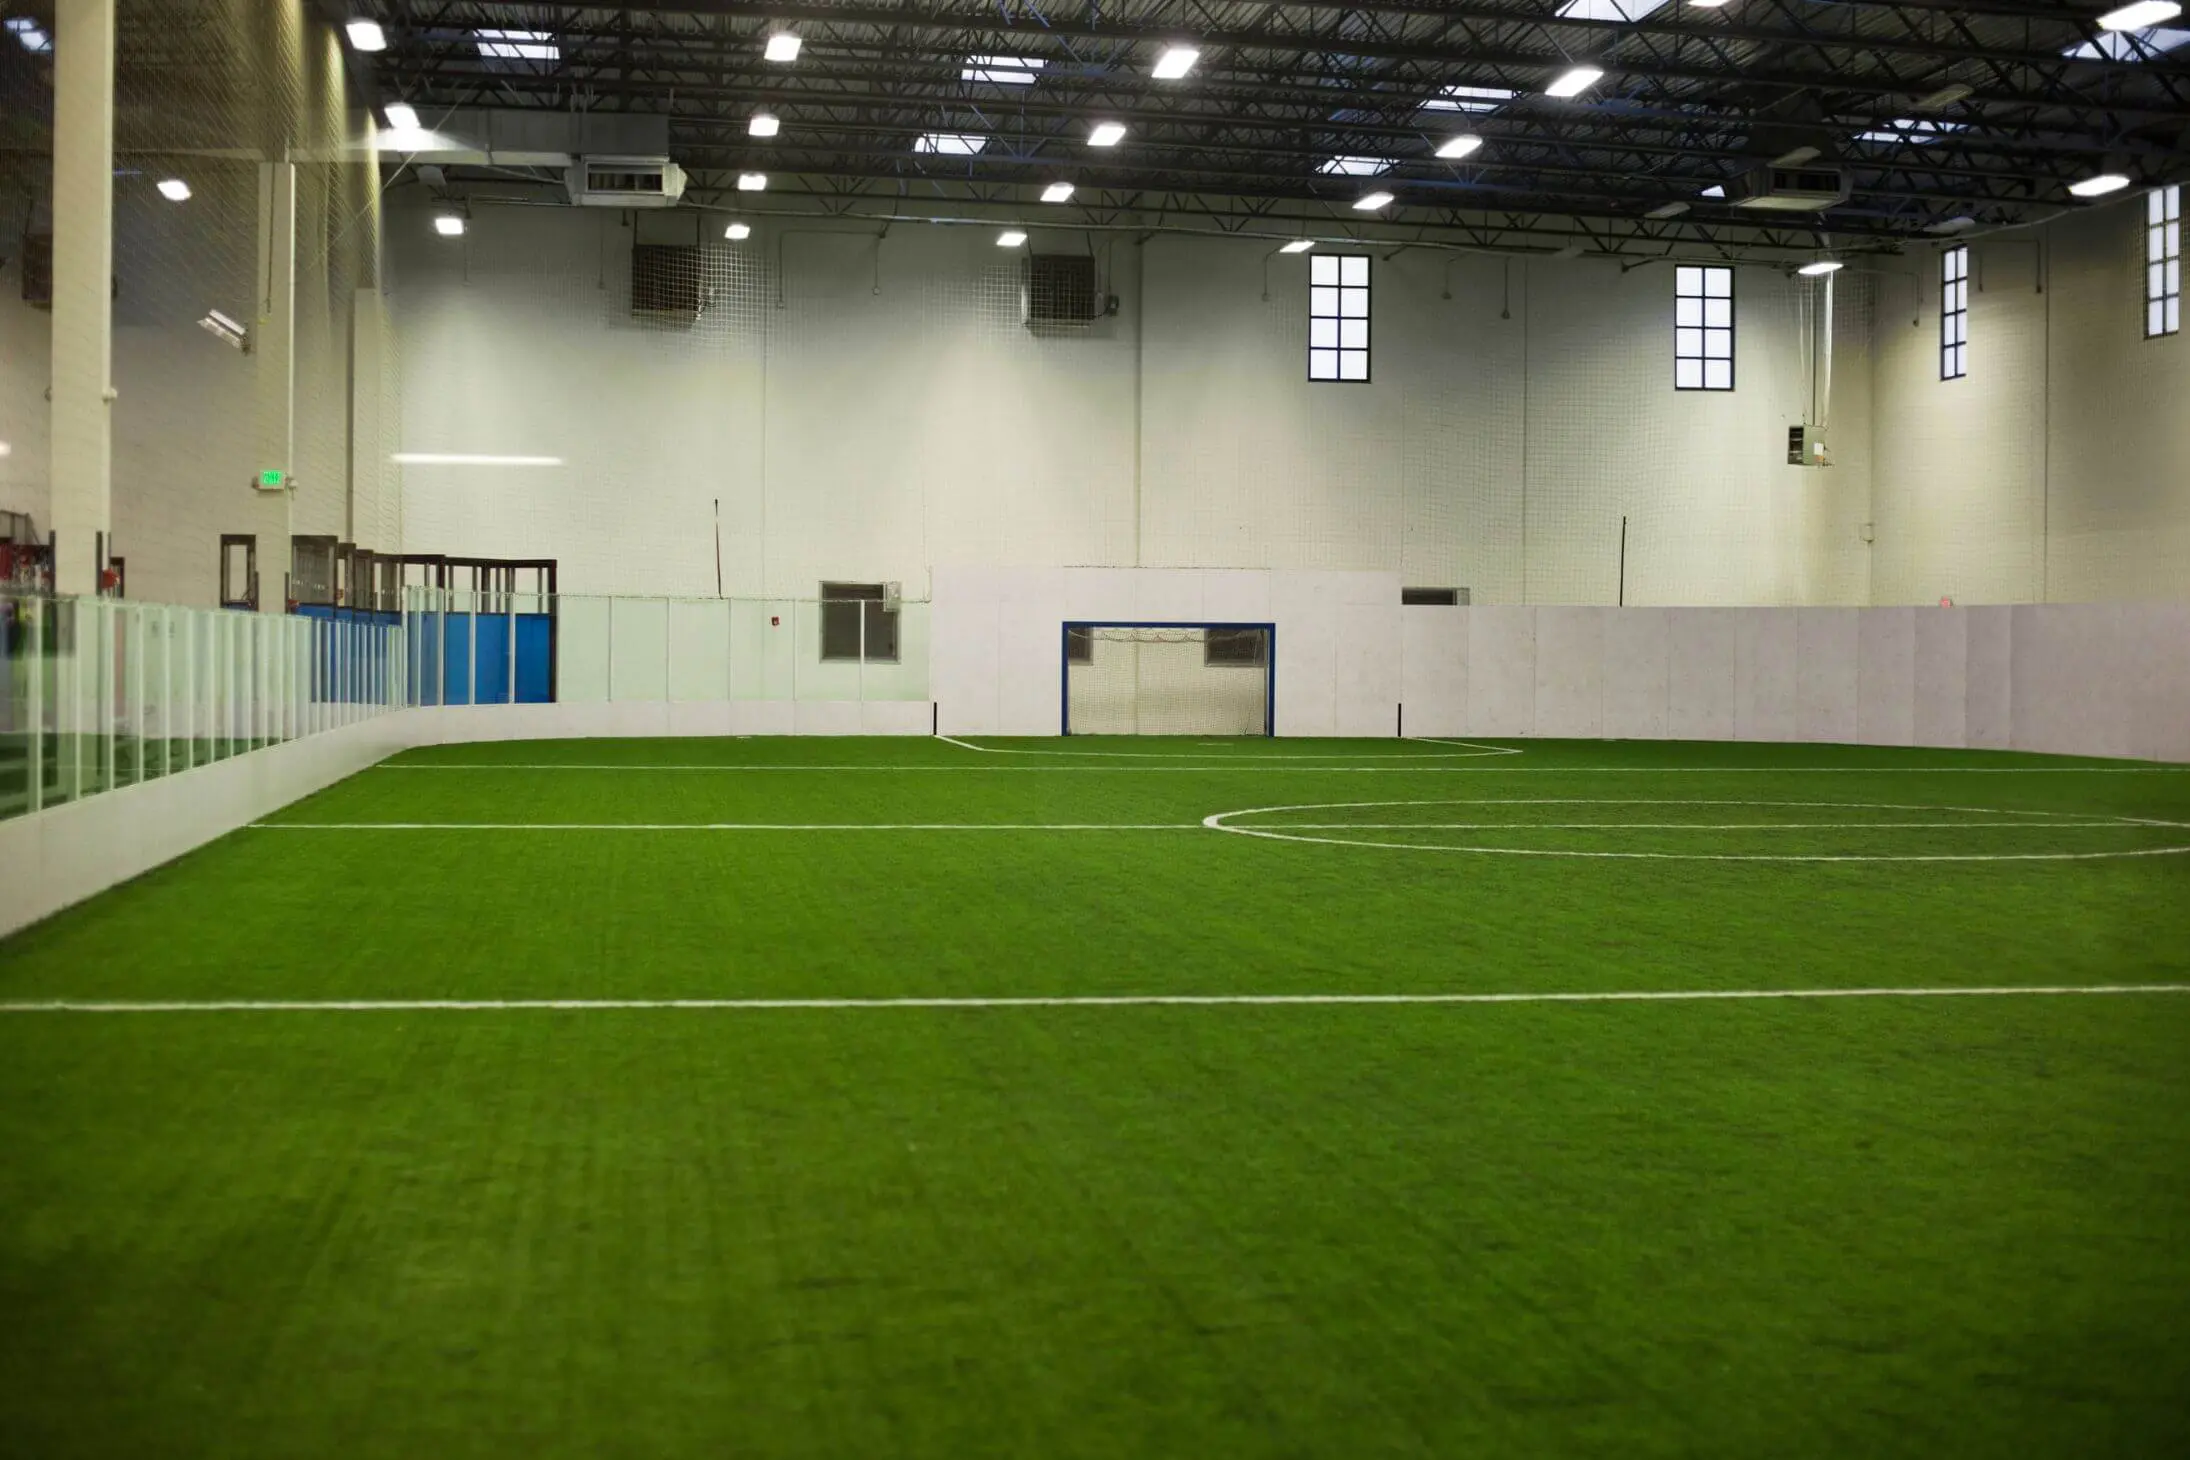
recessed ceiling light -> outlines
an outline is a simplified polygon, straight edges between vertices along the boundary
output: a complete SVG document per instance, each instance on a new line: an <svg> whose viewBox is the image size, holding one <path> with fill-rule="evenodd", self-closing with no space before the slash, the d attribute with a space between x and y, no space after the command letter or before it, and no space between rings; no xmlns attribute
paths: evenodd
<svg viewBox="0 0 2190 1460"><path fill-rule="evenodd" d="M1282 246L1279 252L1287 254L1297 254L1312 250L1315 246L1315 241L1311 239L1300 239L1289 242Z"/></svg>
<svg viewBox="0 0 2190 1460"><path fill-rule="evenodd" d="M738 175L737 188L741 191L760 191L766 188L768 180L766 174L757 172L745 172Z"/></svg>
<svg viewBox="0 0 2190 1460"><path fill-rule="evenodd" d="M724 237L731 241L741 241L747 239L751 233L751 226L742 222L732 222L726 227Z"/></svg>
<svg viewBox="0 0 2190 1460"><path fill-rule="evenodd" d="M1463 158L1475 152L1483 145L1483 139L1473 135L1464 134L1450 138L1437 148L1435 156L1445 159L1456 159Z"/></svg>
<svg viewBox="0 0 2190 1460"><path fill-rule="evenodd" d="M1654 220L1663 220L1680 216L1690 210L1690 204L1684 201L1671 201L1649 211L1645 216Z"/></svg>
<svg viewBox="0 0 2190 1460"><path fill-rule="evenodd" d="M1075 185L1067 181L1056 181L1046 186L1041 195L1041 201L1048 203L1062 203L1070 200L1075 191Z"/></svg>
<svg viewBox="0 0 2190 1460"><path fill-rule="evenodd" d="M1841 261L1828 259L1819 259L1803 265L1797 269L1797 273L1811 277L1827 275L1841 270L1844 266Z"/></svg>
<svg viewBox="0 0 2190 1460"><path fill-rule="evenodd" d="M770 113L760 112L752 115L749 121L749 135L760 138L768 138L777 135L780 129L780 119Z"/></svg>
<svg viewBox="0 0 2190 1460"><path fill-rule="evenodd" d="M385 49L386 41L382 27L375 21L368 19L357 19L347 23L346 32L353 48L360 52L379 52Z"/></svg>
<svg viewBox="0 0 2190 1460"><path fill-rule="evenodd" d="M1177 79L1186 75L1199 59L1200 51L1192 46L1174 45L1166 48L1158 57L1150 74L1156 79Z"/></svg>
<svg viewBox="0 0 2190 1460"><path fill-rule="evenodd" d="M415 131L420 129L420 120L414 108L403 102L390 102L384 108L384 117L390 129L400 131Z"/></svg>
<svg viewBox="0 0 2190 1460"><path fill-rule="evenodd" d="M1571 98L1595 84L1604 76L1603 69L1584 65L1571 68L1553 80L1546 88L1546 95L1558 98Z"/></svg>
<svg viewBox="0 0 2190 1460"><path fill-rule="evenodd" d="M764 59L771 62L786 63L795 61L800 53L802 42L800 37L794 33L778 31L770 34L765 42Z"/></svg>
<svg viewBox="0 0 2190 1460"><path fill-rule="evenodd" d="M1353 209L1361 211L1374 211L1382 209L1394 201L1394 195L1387 191L1377 191L1366 195L1352 203Z"/></svg>
<svg viewBox="0 0 2190 1460"><path fill-rule="evenodd" d="M440 214L433 219L435 231L440 235L446 237L455 237L465 233L466 224L463 217L450 214Z"/></svg>
<svg viewBox="0 0 2190 1460"><path fill-rule="evenodd" d="M2102 173L2071 184L2068 190L2073 195L2086 198L2104 196L2123 189L2129 186L2129 178L2119 173Z"/></svg>
<svg viewBox="0 0 2190 1460"><path fill-rule="evenodd" d="M1123 123L1105 121L1097 123L1091 128L1088 138L1088 145L1095 147L1107 147L1114 146L1122 140L1127 130Z"/></svg>
<svg viewBox="0 0 2190 1460"><path fill-rule="evenodd" d="M2134 2L2099 17L2096 24L2105 31L2127 31L2148 28L2174 18L2182 13L2182 5L2173 0L2134 0Z"/></svg>
<svg viewBox="0 0 2190 1460"><path fill-rule="evenodd" d="M166 178L156 184L158 192L170 201L179 202L188 200L192 195L192 190L187 182L179 178Z"/></svg>
<svg viewBox="0 0 2190 1460"><path fill-rule="evenodd" d="M1318 165L1317 171L1326 174L1345 176L1378 176L1390 170L1393 165L1393 160L1368 156L1343 155L1330 158Z"/></svg>
<svg viewBox="0 0 2190 1460"><path fill-rule="evenodd" d="M997 246L1005 248L1015 248L1026 244L1028 235L1023 231L1014 229L1001 232L996 239Z"/></svg>

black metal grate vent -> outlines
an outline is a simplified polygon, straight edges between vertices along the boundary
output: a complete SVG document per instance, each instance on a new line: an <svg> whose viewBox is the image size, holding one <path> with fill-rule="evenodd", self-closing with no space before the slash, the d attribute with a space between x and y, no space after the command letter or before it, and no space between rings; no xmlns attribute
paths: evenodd
<svg viewBox="0 0 2190 1460"><path fill-rule="evenodd" d="M1027 318L1029 325L1052 324L1083 325L1093 322L1102 312L1096 289L1095 260L1085 255L1033 255L1027 258Z"/></svg>
<svg viewBox="0 0 2190 1460"><path fill-rule="evenodd" d="M634 245L632 252L632 314L688 324L697 319L704 302L704 276L701 249L679 245Z"/></svg>

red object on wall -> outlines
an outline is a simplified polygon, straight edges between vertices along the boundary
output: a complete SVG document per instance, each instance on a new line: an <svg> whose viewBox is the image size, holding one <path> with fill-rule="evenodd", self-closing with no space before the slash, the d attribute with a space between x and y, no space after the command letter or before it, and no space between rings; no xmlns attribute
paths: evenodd
<svg viewBox="0 0 2190 1460"><path fill-rule="evenodd" d="M771 616L771 627L780 626L780 616Z"/></svg>

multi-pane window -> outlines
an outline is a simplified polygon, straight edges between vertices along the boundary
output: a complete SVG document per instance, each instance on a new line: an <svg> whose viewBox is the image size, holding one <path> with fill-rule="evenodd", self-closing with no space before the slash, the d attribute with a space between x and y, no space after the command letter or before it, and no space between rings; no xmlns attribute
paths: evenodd
<svg viewBox="0 0 2190 1460"><path fill-rule="evenodd" d="M824 582L821 586L821 660L830 661L899 663L899 613L886 584Z"/></svg>
<svg viewBox="0 0 2190 1460"><path fill-rule="evenodd" d="M1948 249L1942 254L1940 334L1940 379L1947 380L1964 378L1967 372L1969 295L1969 248L1965 245Z"/></svg>
<svg viewBox="0 0 2190 1460"><path fill-rule="evenodd" d="M2151 191L2148 197L2146 316L2145 335L2150 338L2179 333L2181 322L2182 219L2180 184Z"/></svg>
<svg viewBox="0 0 2190 1460"><path fill-rule="evenodd" d="M1676 269L1675 380L1677 389L1727 391L1734 390L1733 280L1731 267L1683 266Z"/></svg>
<svg viewBox="0 0 2190 1460"><path fill-rule="evenodd" d="M1309 380L1316 381L1367 382L1370 378L1369 333L1370 258L1366 255L1316 255L1311 260L1309 327Z"/></svg>

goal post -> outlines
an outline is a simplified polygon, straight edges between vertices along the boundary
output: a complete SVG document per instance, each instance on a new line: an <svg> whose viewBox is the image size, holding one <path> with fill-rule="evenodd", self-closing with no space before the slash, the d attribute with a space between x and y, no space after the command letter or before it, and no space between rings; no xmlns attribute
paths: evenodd
<svg viewBox="0 0 2190 1460"><path fill-rule="evenodd" d="M1210 622L1206 623L1066 621L1060 636L1061 729L1064 735L1164 735L1269 736L1274 734L1275 628L1271 623Z"/></svg>

